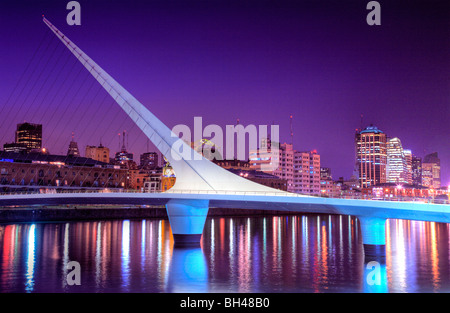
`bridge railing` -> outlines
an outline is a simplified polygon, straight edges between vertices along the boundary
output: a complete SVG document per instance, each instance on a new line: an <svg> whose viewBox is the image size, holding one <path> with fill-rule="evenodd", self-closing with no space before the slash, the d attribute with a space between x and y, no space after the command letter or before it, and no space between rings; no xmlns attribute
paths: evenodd
<svg viewBox="0 0 450 313"><path fill-rule="evenodd" d="M323 198L342 199L365 200L404 202L415 202L441 204L450 204L450 201L445 199L411 197L374 198L371 198L367 196L342 196L344 195L329 197L331 196L314 196L307 194L301 194L282 191L278 192L256 191L241 191L219 190L173 190L171 189L164 192L154 190L145 192L146 193L163 193L168 194L172 193L177 194L196 194L200 195L209 194L216 194L239 195L248 196L252 195L257 196L269 196L292 197L310 197ZM116 193L128 193L133 194L140 193L144 193L143 191L130 189L111 189L107 188L103 189L63 189L59 190L54 188L50 189L46 188L40 189L9 192L1 192L0 196L5 195L25 195L48 194L83 194Z"/></svg>

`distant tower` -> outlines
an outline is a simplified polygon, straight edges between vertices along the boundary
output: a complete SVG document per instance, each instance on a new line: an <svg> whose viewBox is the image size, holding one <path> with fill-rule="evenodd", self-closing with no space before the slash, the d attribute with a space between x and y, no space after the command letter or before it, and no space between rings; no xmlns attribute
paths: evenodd
<svg viewBox="0 0 450 313"><path fill-rule="evenodd" d="M133 161L133 153L129 153L127 150L127 148L125 142L125 129L123 132L123 138L122 146L119 152L116 153L114 158L116 163L121 165L129 167ZM120 137L120 132L119 135Z"/></svg>
<svg viewBox="0 0 450 313"><path fill-rule="evenodd" d="M67 151L67 156L77 157L81 156L80 155L78 147L77 142L74 141L74 134L72 131L72 139L70 143L69 144L68 153Z"/></svg>
<svg viewBox="0 0 450 313"><path fill-rule="evenodd" d="M385 183L386 181L386 166L387 162L386 139L386 134L385 134L375 126L371 125L360 131L357 131L355 135L356 153L356 164L361 188L369 187Z"/></svg>
<svg viewBox="0 0 450 313"><path fill-rule="evenodd" d="M292 118L293 120L293 116L291 113L290 118L290 129L291 141L291 145L293 145L293 123Z"/></svg>

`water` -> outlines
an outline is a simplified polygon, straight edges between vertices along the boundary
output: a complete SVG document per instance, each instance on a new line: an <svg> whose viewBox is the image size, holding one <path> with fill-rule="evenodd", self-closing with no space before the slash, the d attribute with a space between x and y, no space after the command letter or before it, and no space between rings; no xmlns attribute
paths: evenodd
<svg viewBox="0 0 450 313"><path fill-rule="evenodd" d="M123 220L6 224L0 225L0 292L269 292L450 292L450 254L449 224L396 220L388 220L386 228L387 234L387 254L385 263L368 264L364 259L357 219L346 216L332 215L298 215L288 216L208 218L200 248L184 249L174 248L170 226L167 220ZM69 285L67 279L75 268L66 268L69 261L77 261L80 265L81 285Z"/></svg>

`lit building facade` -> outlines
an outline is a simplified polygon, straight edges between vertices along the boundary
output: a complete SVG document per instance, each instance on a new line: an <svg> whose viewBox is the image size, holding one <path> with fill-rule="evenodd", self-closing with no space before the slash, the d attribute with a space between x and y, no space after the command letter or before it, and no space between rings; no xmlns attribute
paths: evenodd
<svg viewBox="0 0 450 313"><path fill-rule="evenodd" d="M386 147L387 154L386 175L386 182L390 183L403 184L407 184L407 165L402 144L399 138L395 137L388 140Z"/></svg>
<svg viewBox="0 0 450 313"><path fill-rule="evenodd" d="M315 151L302 152L294 150L292 144L283 143L279 145L278 152L278 159L275 159L271 150L271 142L268 140L262 143L264 145L263 149L250 151L249 161L251 170L262 171L276 176L285 181L287 185L286 189L288 192L308 194L320 195L320 155ZM275 170L267 171L263 169L269 168L274 164L279 164Z"/></svg>
<svg viewBox="0 0 450 313"><path fill-rule="evenodd" d="M356 133L355 138L357 161L356 159L357 170L361 188L372 186L386 182L386 165L387 161L386 142L386 135L375 126L370 126L365 129Z"/></svg>
<svg viewBox="0 0 450 313"><path fill-rule="evenodd" d="M320 176L321 176L320 160L320 156L315 150L308 152L304 152L294 151L294 163L293 186L292 191L296 193L308 194L315 195L319 195L321 192Z"/></svg>
<svg viewBox="0 0 450 313"><path fill-rule="evenodd" d="M287 185L287 191L291 192L295 192L294 181L294 152L292 144L283 143L279 145L278 154L278 159L273 159L273 154L271 150L271 144L270 139L266 141L261 144L267 145L262 148L264 149L250 151L249 160L251 170L263 171L267 173L272 174L286 181ZM274 170L268 171L263 169L267 168L271 168L271 164L278 164L278 167Z"/></svg>
<svg viewBox="0 0 450 313"><path fill-rule="evenodd" d="M140 155L140 166L141 168L154 169L158 167L158 153L154 152L147 152Z"/></svg>
<svg viewBox="0 0 450 313"><path fill-rule="evenodd" d="M75 157L79 157L80 155L77 142L76 142L72 140L69 144L69 146L67 154L69 156Z"/></svg>
<svg viewBox="0 0 450 313"><path fill-rule="evenodd" d="M403 150L406 163L406 183L411 185L413 183L412 178L412 151L408 149L405 149Z"/></svg>
<svg viewBox="0 0 450 313"><path fill-rule="evenodd" d="M126 183L127 171L114 166L87 158L77 157L71 157L56 155L48 155L36 153L25 154L6 152L0 152L0 188L16 189L25 188L28 186L41 186L64 187L83 188L87 187L100 188L126 188Z"/></svg>
<svg viewBox="0 0 450 313"><path fill-rule="evenodd" d="M110 152L109 148L105 147L101 144L97 147L98 146L86 146L85 153L86 158L90 158L101 162L108 163L110 162Z"/></svg>
<svg viewBox="0 0 450 313"><path fill-rule="evenodd" d="M321 167L320 170L320 192L321 196L330 197L339 197L341 194L341 187L337 182L333 181L330 168Z"/></svg>
<svg viewBox="0 0 450 313"><path fill-rule="evenodd" d="M426 155L424 158L422 165L422 184L425 186L436 189L441 187L440 170L440 160L437 152Z"/></svg>
<svg viewBox="0 0 450 313"><path fill-rule="evenodd" d="M412 170L411 168L412 176L412 184L416 186L418 186L422 185L422 158L414 155L412 157L412 166L411 164Z"/></svg>
<svg viewBox="0 0 450 313"><path fill-rule="evenodd" d="M25 123L17 124L17 128L15 134L15 143L24 144L27 148L27 153L34 149L42 149L42 124Z"/></svg>

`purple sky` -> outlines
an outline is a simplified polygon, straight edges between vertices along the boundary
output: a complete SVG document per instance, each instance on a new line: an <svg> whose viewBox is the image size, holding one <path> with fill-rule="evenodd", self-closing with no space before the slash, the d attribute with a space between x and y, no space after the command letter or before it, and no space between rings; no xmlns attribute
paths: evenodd
<svg viewBox="0 0 450 313"><path fill-rule="evenodd" d="M194 116L203 116L203 124L233 125L238 117L241 124L279 124L281 142L290 142L289 115L294 115L294 148L298 150L317 150L321 157L322 166L331 167L334 178L351 176L354 163L354 130L360 126L360 115L363 114L363 127L373 123L391 137L400 137L404 147L419 156L438 151L441 161L443 185L450 184L450 3L446 1L381 1L381 26L367 26L366 21L366 1L220 1L216 0L200 1L81 1L81 26L68 26L66 22L66 1L40 1L6 0L0 2L0 37L2 41L0 52L0 112L2 119L0 126L0 144L13 141L15 125L23 120L44 124L44 144L54 154L66 154L72 130L81 150L87 145L96 145L101 141L115 153L119 148L119 133L125 129L129 133L128 146L136 157L147 149L147 140L141 132L65 49L42 21L42 14L73 41L166 124L171 127L177 124L192 125Z"/></svg>

